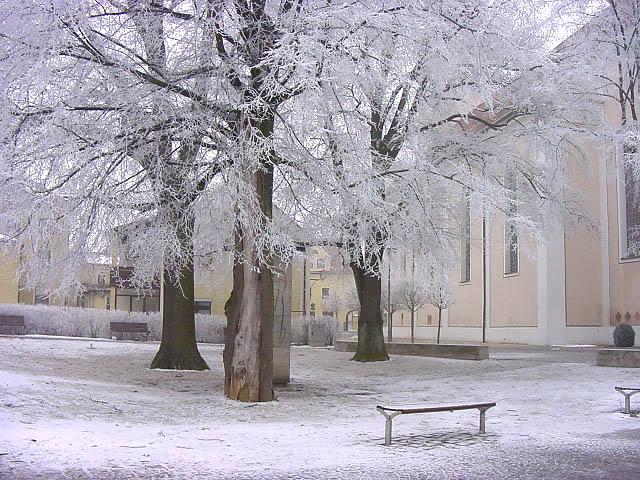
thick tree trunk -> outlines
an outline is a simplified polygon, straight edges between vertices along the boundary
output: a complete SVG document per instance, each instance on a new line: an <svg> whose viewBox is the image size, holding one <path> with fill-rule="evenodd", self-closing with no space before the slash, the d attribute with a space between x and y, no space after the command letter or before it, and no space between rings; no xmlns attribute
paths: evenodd
<svg viewBox="0 0 640 480"><path fill-rule="evenodd" d="M164 272L162 284L162 308L161 312L162 324L162 336L159 350L152 362L150 368L188 370L209 370L208 366L200 354L196 343L194 305L194 273L193 266L189 265L181 270L180 278L177 282L168 272Z"/></svg>
<svg viewBox="0 0 640 480"><path fill-rule="evenodd" d="M260 263L256 245L248 236L247 232L243 232L241 241L236 240L236 246L244 262L234 268L234 288L227 304L227 315L231 322L227 327L225 355L225 370L226 394L229 398L246 402L269 401L273 399L273 283L272 274L268 266ZM272 197L273 173L269 168L253 173L253 181L255 190L258 195L262 211L269 220L272 212Z"/></svg>
<svg viewBox="0 0 640 480"><path fill-rule="evenodd" d="M225 376L224 392L226 396L229 396L232 369L231 367L233 358L235 339L238 332L238 326L240 314L241 298L244 285L244 271L242 263L239 262L237 257L241 254L243 250L242 233L239 225L236 225L235 240L235 245L233 273L233 285L231 294L224 307L227 323L224 333L224 337L225 347L223 353L223 360Z"/></svg>
<svg viewBox="0 0 640 480"><path fill-rule="evenodd" d="M164 269L161 288L161 308L162 334L160 348L152 362L150 368L189 370L209 370L208 366L200 354L196 343L194 301L194 271L192 233L193 217L190 225L184 228L178 227L178 235L181 241L183 252L187 260L180 270L178 279L175 274Z"/></svg>
<svg viewBox="0 0 640 480"><path fill-rule="evenodd" d="M441 343L440 342L441 323L442 315L442 310L443 309L439 308L438 319L437 339L437 344Z"/></svg>
<svg viewBox="0 0 640 480"><path fill-rule="evenodd" d="M383 361L389 359L384 342L383 323L381 312L381 278L371 275L359 266L352 264L356 288L360 304L360 309L358 321L358 344L356 353L352 360L363 362L378 361Z"/></svg>

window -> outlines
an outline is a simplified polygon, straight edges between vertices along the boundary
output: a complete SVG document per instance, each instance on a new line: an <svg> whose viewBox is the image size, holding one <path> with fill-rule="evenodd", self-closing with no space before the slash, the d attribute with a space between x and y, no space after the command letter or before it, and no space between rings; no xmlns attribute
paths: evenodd
<svg viewBox="0 0 640 480"><path fill-rule="evenodd" d="M115 309L121 311L131 311L131 302L130 298L132 298L128 295L117 295L115 305L116 303Z"/></svg>
<svg viewBox="0 0 640 480"><path fill-rule="evenodd" d="M196 314L200 314L211 315L211 301L207 300L196 300L194 303L194 310Z"/></svg>
<svg viewBox="0 0 640 480"><path fill-rule="evenodd" d="M132 296L131 298L130 296L130 311L133 312L145 312L145 297L141 296L137 296L137 297Z"/></svg>
<svg viewBox="0 0 640 480"><path fill-rule="evenodd" d="M160 310L160 302L159 304L160 297L158 296L149 296L144 298L144 311L147 312L159 312Z"/></svg>
<svg viewBox="0 0 640 480"><path fill-rule="evenodd" d="M505 226L504 230L505 234L504 271L504 275L514 275L519 273L519 255L518 234L516 225L517 207L517 182L514 170L506 169L504 180L504 185L507 190L507 204L505 214Z"/></svg>
<svg viewBox="0 0 640 480"><path fill-rule="evenodd" d="M98 275L97 278L97 285L101 287L105 286L106 282L106 276L104 275Z"/></svg>
<svg viewBox="0 0 640 480"><path fill-rule="evenodd" d="M470 197L469 192L465 192L462 208L461 231L461 274L460 283L470 283L471 249L471 242L470 238L471 232Z"/></svg>
<svg viewBox="0 0 640 480"><path fill-rule="evenodd" d="M119 311L132 312L156 312L160 310L160 299L158 290L144 291L133 289L117 289L116 299L114 308Z"/></svg>
<svg viewBox="0 0 640 480"><path fill-rule="evenodd" d="M330 289L328 288L322 288L322 299L328 299L330 295Z"/></svg>
<svg viewBox="0 0 640 480"><path fill-rule="evenodd" d="M621 206L624 213L621 217L622 242L622 255L623 259L640 258L640 179L634 173L631 167L627 165L624 169L624 195L622 199Z"/></svg>
<svg viewBox="0 0 640 480"><path fill-rule="evenodd" d="M334 313L333 311L328 311L324 310L322 313L323 317L333 317Z"/></svg>
<svg viewBox="0 0 640 480"><path fill-rule="evenodd" d="M317 259L317 261L316 265L318 269L325 269L325 259Z"/></svg>

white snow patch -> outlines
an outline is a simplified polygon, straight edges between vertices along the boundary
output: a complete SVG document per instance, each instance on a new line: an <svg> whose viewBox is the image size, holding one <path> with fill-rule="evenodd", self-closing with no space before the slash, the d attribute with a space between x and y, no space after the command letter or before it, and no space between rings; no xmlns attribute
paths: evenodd
<svg viewBox="0 0 640 480"><path fill-rule="evenodd" d="M194 475L255 473L292 475L299 471L333 471L339 466L350 471L398 469L460 474L470 464L489 469L486 459L501 452L554 448L620 448L621 439L612 444L611 437L631 437L640 427L640 420L621 414L622 397L612 389L615 384L637 380L636 370L597 367L592 364L555 362L539 357L488 360L483 362L397 356L390 362L360 364L350 361L351 355L324 349L292 348L292 382L285 388L276 388L277 402L245 404L227 400L223 395L222 346L202 345L201 351L212 370L186 372L147 369L159 345L128 342L105 342L88 349L90 341L0 337L0 471L14 472L125 471L144 477L159 470ZM398 416L394 421L394 446L383 447L384 419L375 409L376 405L440 405L495 400L498 405L487 412L487 436L477 436L478 411Z"/></svg>

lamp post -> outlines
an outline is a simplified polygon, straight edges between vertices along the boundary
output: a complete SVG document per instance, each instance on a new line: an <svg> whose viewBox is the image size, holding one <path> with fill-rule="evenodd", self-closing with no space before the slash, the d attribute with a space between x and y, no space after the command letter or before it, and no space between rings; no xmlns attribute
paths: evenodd
<svg viewBox="0 0 640 480"><path fill-rule="evenodd" d="M388 254L388 275L387 282L388 280L387 291L387 303L388 335L388 343L391 343L393 339L393 327L392 323L393 315L393 311L391 303L391 264L390 257Z"/></svg>

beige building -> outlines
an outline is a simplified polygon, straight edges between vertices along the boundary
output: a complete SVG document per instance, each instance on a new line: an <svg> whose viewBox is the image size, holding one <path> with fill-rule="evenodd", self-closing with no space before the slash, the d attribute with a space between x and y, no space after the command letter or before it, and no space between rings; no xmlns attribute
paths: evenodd
<svg viewBox="0 0 640 480"><path fill-rule="evenodd" d="M454 303L442 313L441 342L461 341L547 345L562 344L611 344L613 326L623 322L640 328L640 257L633 255L630 247L634 230L640 228L640 209L633 199L634 183L639 181L623 169L618 149L584 146L591 168L589 172L569 160L569 176L584 198L585 207L599 228L588 228L582 224L551 228L545 239L536 243L527 237L519 238L517 246L506 232L512 227L504 215L486 222L484 240L482 219L469 217L470 243L461 242L459 267L450 275ZM311 249L311 311L330 310L343 322L349 310L346 306L355 287L352 274L323 249ZM415 316L415 339L434 341L437 334L438 310L431 305L419 309ZM393 338L410 338L410 312L401 309L395 312L393 318ZM390 261L393 274L392 293L403 261L398 256ZM615 120L615 111L611 105L604 105L605 113ZM349 323L349 330L356 330L354 323ZM330 309L326 300L337 306ZM483 244L486 257L483 263Z"/></svg>
<svg viewBox="0 0 640 480"><path fill-rule="evenodd" d="M441 339L448 342L509 342L543 345L566 344L611 344L614 325L625 322L640 328L640 255L631 247L640 232L640 206L634 192L640 191L639 179L622 163L621 146L582 144L581 159L567 158L567 173L572 189L580 193L584 208L596 227L589 228L583 223L549 228L544 239L536 241L521 234L513 222L504 216L488 219L483 226L482 218L472 218L469 205L461 205L461 218L466 218L471 241L461 241L458 266L449 274L454 303L443 311ZM339 296L338 304L345 303L354 285L349 269L335 268L312 277L312 305L321 302L322 292ZM415 339L433 341L437 334L438 310L431 305L419 309L415 316ZM398 309L393 316L393 338L410 338L410 312ZM611 125L620 124L619 105L608 99L601 106L601 119ZM399 279L397 272L403 269L400 257L391 259L392 292Z"/></svg>

